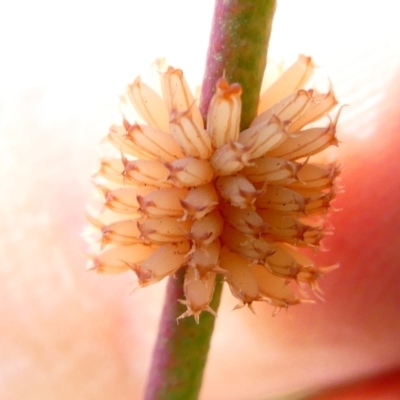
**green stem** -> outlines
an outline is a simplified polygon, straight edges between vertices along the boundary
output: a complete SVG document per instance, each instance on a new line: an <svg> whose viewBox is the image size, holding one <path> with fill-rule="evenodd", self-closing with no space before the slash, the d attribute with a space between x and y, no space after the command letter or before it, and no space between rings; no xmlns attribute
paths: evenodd
<svg viewBox="0 0 400 400"><path fill-rule="evenodd" d="M203 81L200 108L205 121L210 101L214 92L217 80L224 74L230 83L239 82L243 88L241 123L242 128L247 127L256 114L259 94L266 62L267 50L276 0L216 0L205 74ZM184 298L183 285L185 270L181 269L174 277L169 278L158 336L153 355L153 359L145 393L145 400L198 400L203 375L215 322L215 316L202 312L199 325L191 318L175 321L186 309L176 300ZM217 282L211 306L217 312L222 292L222 277Z"/></svg>
<svg viewBox="0 0 400 400"><path fill-rule="evenodd" d="M266 63L268 46L276 4L276 0L216 0L211 36L207 58L206 69L203 81L200 107L203 115L207 114L208 106L215 89L215 83L223 74L230 83L240 83L243 89L242 100L241 129L247 128L256 115L260 91Z"/></svg>
<svg viewBox="0 0 400 400"><path fill-rule="evenodd" d="M177 318L185 311L185 307L176 301L184 298L183 285L185 270L181 269L174 277L169 278L163 310L149 378L145 395L145 400L196 400L201 386L202 379L216 317L208 313L202 313L200 317L200 323L196 324L194 318L183 318L177 324ZM222 289L222 277L217 282L211 306L214 310L218 310Z"/></svg>

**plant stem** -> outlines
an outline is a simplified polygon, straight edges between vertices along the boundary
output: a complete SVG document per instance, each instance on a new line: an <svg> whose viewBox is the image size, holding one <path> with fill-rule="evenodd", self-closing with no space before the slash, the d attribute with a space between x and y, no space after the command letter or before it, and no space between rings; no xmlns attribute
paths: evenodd
<svg viewBox="0 0 400 400"><path fill-rule="evenodd" d="M246 128L257 113L258 99L265 67L267 50L276 0L216 0L205 74L203 82L200 108L205 121L209 104L215 89L216 81L224 75L230 83L239 82L243 88L242 101L241 127ZM158 336L153 355L153 359L145 393L145 400L198 400L203 375L215 322L215 317L207 313L201 313L200 324L196 324L193 318L185 318L177 323L176 318L186 310L177 300L184 298L183 285L185 270L181 269L174 277L169 278ZM217 280L211 307L217 312L222 290L222 277Z"/></svg>
<svg viewBox="0 0 400 400"><path fill-rule="evenodd" d="M206 69L203 81L200 106L202 114L206 115L210 101L215 90L215 83L223 74L230 83L240 83L243 91L242 98L241 130L247 128L256 115L260 90L266 63L268 46L276 4L276 0L216 0L211 36L207 57Z"/></svg>
<svg viewBox="0 0 400 400"><path fill-rule="evenodd" d="M185 270L181 269L174 277L169 278L163 310L149 378L146 390L145 400L196 400L201 387L201 383L215 321L215 317L208 313L201 313L200 323L196 324L194 318L181 319L178 324L176 319L185 311L185 307L176 301L184 298L183 285ZM216 311L219 305L222 288L222 279L220 278L217 282L211 307Z"/></svg>

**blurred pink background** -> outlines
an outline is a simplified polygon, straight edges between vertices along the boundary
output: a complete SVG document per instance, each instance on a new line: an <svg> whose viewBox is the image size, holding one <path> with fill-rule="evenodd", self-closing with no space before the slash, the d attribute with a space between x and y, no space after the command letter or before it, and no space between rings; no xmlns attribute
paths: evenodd
<svg viewBox="0 0 400 400"><path fill-rule="evenodd" d="M193 88L201 83L214 1L156 0L144 2L120 0L97 2L86 0L28 2L19 0L0 4L0 222L2 229L0 240L0 398L5 399L140 399L145 382L162 305L165 282L135 292L135 275L99 276L85 270L84 242L81 236L85 223L84 210L92 195L90 175L98 165L97 147L114 117L119 92L156 58L164 55L172 65L182 68ZM334 204L343 211L331 215L337 232L325 242L331 251L320 256L322 264L341 263L341 268L322 281L326 302L295 307L272 318L272 308L256 305L257 317L246 309L230 312L236 303L225 288L205 377L201 400L237 400L262 398L312 390L400 366L400 278L399 269L400 227L399 105L400 97L400 27L396 2L389 0L374 2L335 0L279 0L269 55L276 60L294 59L300 52L311 56L332 82L341 103L351 105L343 110L337 134L342 143L338 153L343 167L342 180L346 190Z"/></svg>

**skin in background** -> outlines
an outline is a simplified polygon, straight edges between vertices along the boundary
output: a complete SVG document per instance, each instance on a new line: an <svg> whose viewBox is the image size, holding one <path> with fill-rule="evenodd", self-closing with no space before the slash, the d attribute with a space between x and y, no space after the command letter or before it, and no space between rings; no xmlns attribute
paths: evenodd
<svg viewBox="0 0 400 400"><path fill-rule="evenodd" d="M84 272L83 239L79 236L85 223L83 212L92 190L88 182L90 173L97 165L96 145L105 134L110 121L108 110L115 88L105 77L117 76L119 86L135 77L129 70L135 63L134 56L126 55L125 65L120 66L122 50L130 45L116 20L121 14L116 6L103 21L94 20L93 30L101 37L89 48L106 47L83 60L81 70L72 63L65 68L58 64L57 77L35 81L36 75L18 69L1 78L4 90L0 98L0 174L2 181L0 200L0 219L3 230L0 240L0 286L3 300L0 304L0 397L32 400L56 397L60 399L125 399L140 398L149 365L163 299L163 283L130 294L135 286L133 276L100 277ZM350 9L346 2L310 1L289 1L278 4L270 54L281 58L288 49L294 56L300 51L313 56L331 78L339 99L351 106L344 109L339 128L341 145L337 154L343 167L342 182L345 190L333 204L339 210L329 218L336 231L323 242L330 251L317 255L321 265L340 262L341 267L321 281L326 301L297 307L271 318L272 310L264 305L256 305L256 317L247 310L231 311L235 304L226 286L216 326L201 399L230 399L257 398L340 383L346 380L390 370L400 365L399 273L400 217L398 206L400 200L398 154L400 150L400 124L397 107L400 97L399 59L393 17L395 13L390 1L383 2L380 15L370 8L363 9L364 20L357 20L357 35L354 34L356 9ZM161 19L156 25L163 33L163 45L175 38ZM174 54L174 65L186 67L188 56ZM197 32L201 26L180 20L187 32ZM115 42L120 52L104 66L102 62L112 51ZM373 39L366 21L372 16L377 30ZM67 48L70 58L82 61L86 53L75 53ZM289 26L297 34L287 35L287 15L295 15ZM114 27L104 37L103 28L108 22ZM89 44L95 39L81 34L80 40ZM65 82L72 76L73 94ZM205 52L199 43L195 52ZM4 49L13 55L13 46ZM201 68L203 61L194 56ZM185 3L177 2L181 10ZM319 20L314 15L326 15ZM44 71L47 59L42 59Z"/></svg>

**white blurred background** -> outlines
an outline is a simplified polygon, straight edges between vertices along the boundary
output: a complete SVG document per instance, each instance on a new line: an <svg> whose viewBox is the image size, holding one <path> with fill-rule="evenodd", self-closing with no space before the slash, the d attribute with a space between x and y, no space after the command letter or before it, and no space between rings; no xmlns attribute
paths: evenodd
<svg viewBox="0 0 400 400"><path fill-rule="evenodd" d="M84 244L80 234L85 224L84 208L91 195L90 176L98 164L97 146L110 124L118 98L125 86L158 57L166 57L171 64L182 69L193 88L201 83L212 16L213 0L164 0L132 1L122 0L71 0L1 1L0 13L0 261L0 399L139 399L145 381L163 297L163 284L131 293L135 285L133 276L99 277L84 272ZM269 55L276 60L294 59L300 52L312 56L330 78L341 102L352 106L343 111L341 139L347 141L351 137L367 138L376 129L376 106L384 99L389 83L399 71L400 59L399 45L400 27L396 2L388 0L378 2L355 0L279 0ZM234 305L227 294L220 312L228 315L219 319L202 399L247 399L299 390L335 381L357 373L356 365L336 363L329 378L323 367L324 349L311 362L312 372L305 382L303 374L296 377L295 370L309 364L300 355L294 355L293 368L278 363L282 351L273 329L265 334L269 355L260 356L252 344L256 340L241 324L249 318L229 311ZM289 384L282 378L288 371L291 377ZM224 356L227 352L235 354L224 363Z"/></svg>

